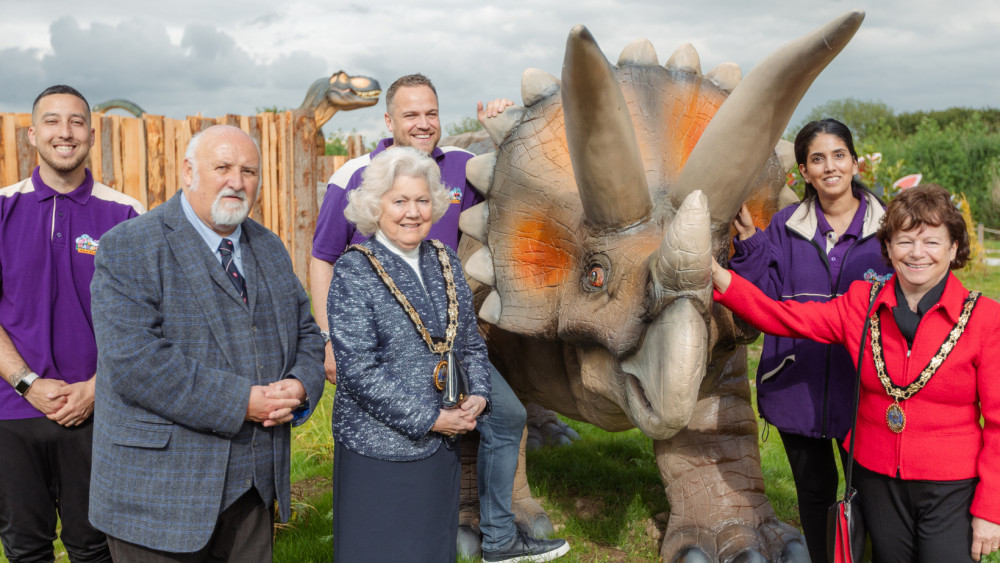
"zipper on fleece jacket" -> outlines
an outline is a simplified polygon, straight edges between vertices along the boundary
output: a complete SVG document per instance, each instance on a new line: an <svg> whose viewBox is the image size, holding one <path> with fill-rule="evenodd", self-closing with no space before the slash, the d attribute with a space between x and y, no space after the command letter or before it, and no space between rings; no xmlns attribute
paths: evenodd
<svg viewBox="0 0 1000 563"><path fill-rule="evenodd" d="M824 362L824 373L821 424L821 438L828 438L828 428L829 395L831 352L831 345L827 345ZM792 229L788 229L791 235L799 237L813 246L816 250L821 258L827 273L827 278L830 283L830 291L828 296L828 300L833 298L836 294L836 289L833 284L832 274L831 274L828 255L816 242L814 238L806 238L796 231ZM841 275L843 271L843 267L841 267Z"/></svg>

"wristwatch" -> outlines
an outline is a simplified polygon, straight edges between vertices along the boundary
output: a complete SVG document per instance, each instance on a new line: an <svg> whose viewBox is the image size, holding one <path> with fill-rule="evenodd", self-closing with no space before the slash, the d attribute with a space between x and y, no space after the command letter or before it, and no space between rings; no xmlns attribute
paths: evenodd
<svg viewBox="0 0 1000 563"><path fill-rule="evenodd" d="M320 334L324 341L324 343L330 343L331 339L329 331L321 331Z"/></svg>
<svg viewBox="0 0 1000 563"><path fill-rule="evenodd" d="M30 387L39 377L36 373L32 372L24 377L15 385L14 389L17 394L23 397Z"/></svg>

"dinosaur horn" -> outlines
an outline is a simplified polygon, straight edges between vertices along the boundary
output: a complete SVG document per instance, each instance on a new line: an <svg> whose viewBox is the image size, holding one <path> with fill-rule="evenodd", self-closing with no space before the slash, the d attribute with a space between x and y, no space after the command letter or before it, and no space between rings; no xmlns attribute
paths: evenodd
<svg viewBox="0 0 1000 563"><path fill-rule="evenodd" d="M568 148L585 215L591 223L602 226L619 227L631 224L647 216L653 207L632 121L622 92L617 83L613 69L586 26L575 26L568 37L562 75L561 90Z"/></svg>
<svg viewBox="0 0 1000 563"><path fill-rule="evenodd" d="M674 219L664 231L660 247L652 255L649 260L653 297L658 299L661 295L706 292L702 297L710 304L710 297L712 262L712 242L708 201L701 191L695 191L686 198L678 210Z"/></svg>
<svg viewBox="0 0 1000 563"><path fill-rule="evenodd" d="M844 47L854 35L864 18L864 11L852 11L841 16L815 31L779 49L754 68L737 86L712 119L691 154L670 197L676 209L692 191L700 189L706 191L713 220L716 224L729 222L736 214L773 150L797 105L818 74Z"/></svg>

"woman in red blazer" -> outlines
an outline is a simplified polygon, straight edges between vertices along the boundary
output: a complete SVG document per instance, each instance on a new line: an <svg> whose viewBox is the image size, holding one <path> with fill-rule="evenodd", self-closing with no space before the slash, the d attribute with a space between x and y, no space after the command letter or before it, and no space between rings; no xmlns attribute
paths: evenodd
<svg viewBox="0 0 1000 563"><path fill-rule="evenodd" d="M871 537L876 562L978 561L980 557L1000 548L1000 343L1000 303L968 291L949 270L963 267L969 259L969 240L964 220L950 200L950 194L940 186L923 185L906 191L891 202L878 234L884 256L897 273L875 296L863 359L855 452L857 500ZM825 303L773 302L750 283L716 264L712 272L716 299L762 331L770 334L843 344L857 359L872 286L864 281L855 282L845 295Z"/></svg>

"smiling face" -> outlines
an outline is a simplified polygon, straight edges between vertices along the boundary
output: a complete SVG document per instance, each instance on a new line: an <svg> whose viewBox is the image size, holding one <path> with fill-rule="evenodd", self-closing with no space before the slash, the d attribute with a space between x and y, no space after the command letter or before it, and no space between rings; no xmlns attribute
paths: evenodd
<svg viewBox="0 0 1000 563"><path fill-rule="evenodd" d="M429 154L435 149L441 137L437 98L431 87L421 85L417 86L403 86L396 91L389 112L385 114L386 125L392 133L395 146L411 146Z"/></svg>
<svg viewBox="0 0 1000 563"><path fill-rule="evenodd" d="M424 178L401 175L395 178L391 189L381 197L381 215L378 222L378 228L393 244L404 250L414 250L427 237L432 223L432 205L429 186Z"/></svg>
<svg viewBox="0 0 1000 563"><path fill-rule="evenodd" d="M851 184L853 176L858 173L858 163L852 156L846 143L838 136L827 133L820 133L814 137L809 144L805 163L799 165L799 170L804 180L815 188L822 202L829 202L836 201L843 197L851 197Z"/></svg>
<svg viewBox="0 0 1000 563"><path fill-rule="evenodd" d="M44 181L52 187L57 178L83 175L86 159L94 142L94 132L90 125L90 111L83 99L70 94L53 94L40 99L32 115L32 125L28 131L28 138L31 145L37 148L40 161L40 172ZM79 183L74 179L68 181L75 188Z"/></svg>
<svg viewBox="0 0 1000 563"><path fill-rule="evenodd" d="M214 126L203 132L195 151L195 159L185 159L183 175L186 186L185 195L198 217L218 234L225 236L231 233L247 216L256 199L260 177L260 158L258 150L249 136L235 127L223 126Z"/></svg>
<svg viewBox="0 0 1000 563"><path fill-rule="evenodd" d="M957 253L957 243L950 238L947 228L943 225L934 226L923 225L915 229L894 233L887 247L889 257L897 274L900 285L907 297L914 297L918 300L946 276Z"/></svg>

